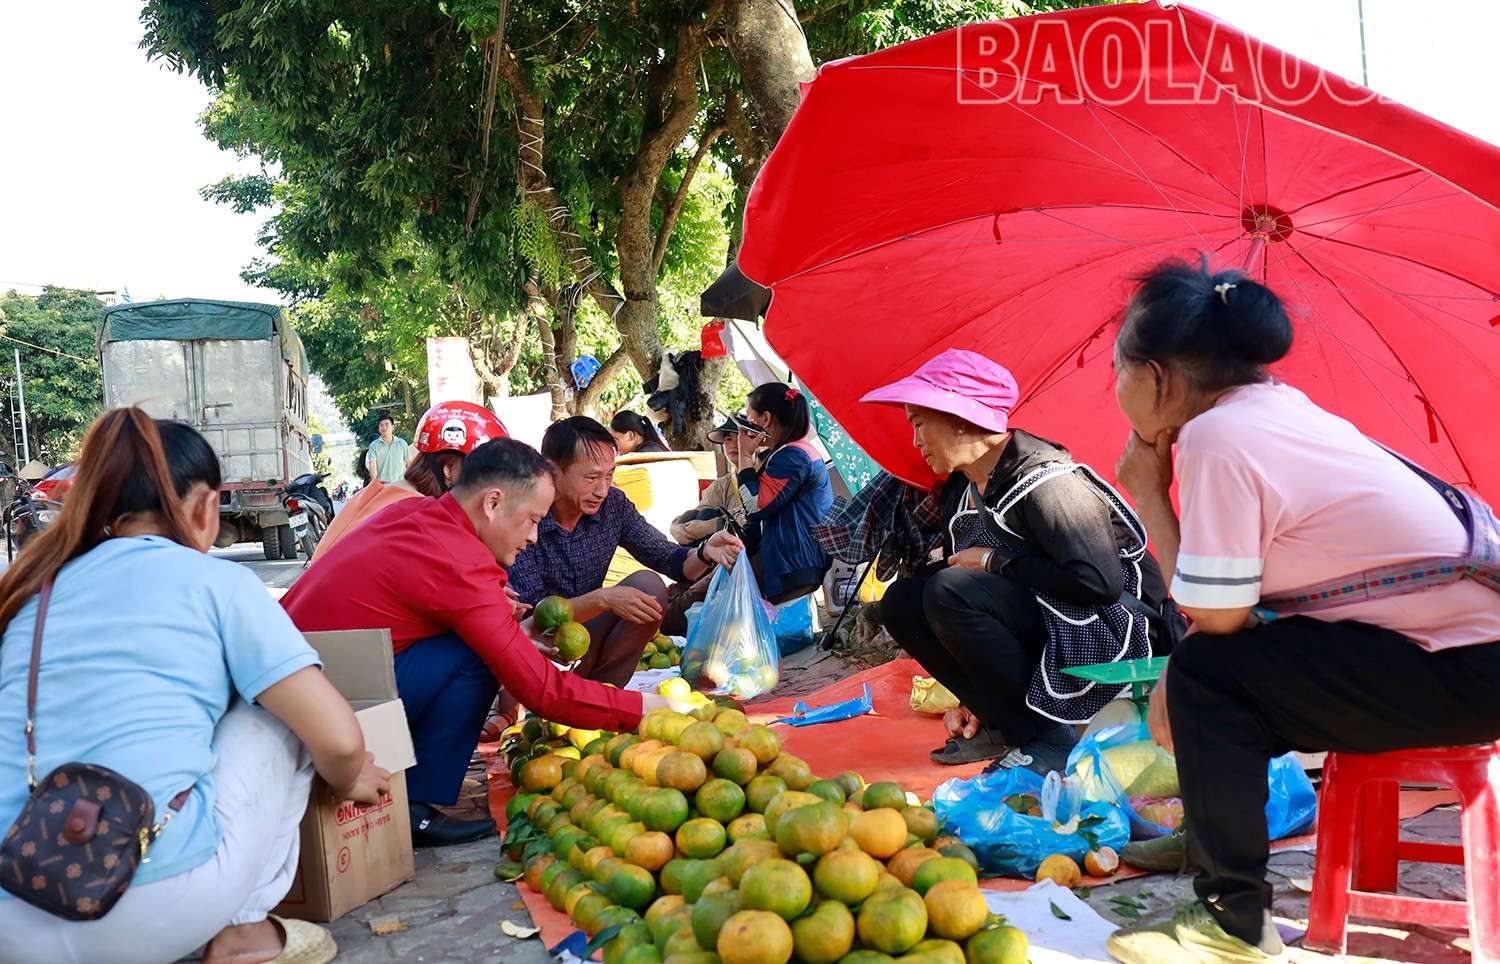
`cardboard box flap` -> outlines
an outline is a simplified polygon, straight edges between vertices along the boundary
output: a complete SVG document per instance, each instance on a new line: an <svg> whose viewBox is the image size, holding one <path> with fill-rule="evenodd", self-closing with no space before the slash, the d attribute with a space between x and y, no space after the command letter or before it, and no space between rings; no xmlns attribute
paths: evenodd
<svg viewBox="0 0 1500 964"><path fill-rule="evenodd" d="M362 730L367 750L375 754L375 764L393 773L412 767L416 763L413 745L402 700L395 699L360 708L356 707L356 717Z"/></svg>
<svg viewBox="0 0 1500 964"><path fill-rule="evenodd" d="M321 657L324 674L341 694L354 705L395 699L398 694L394 673L391 637L388 629L306 633L305 637Z"/></svg>

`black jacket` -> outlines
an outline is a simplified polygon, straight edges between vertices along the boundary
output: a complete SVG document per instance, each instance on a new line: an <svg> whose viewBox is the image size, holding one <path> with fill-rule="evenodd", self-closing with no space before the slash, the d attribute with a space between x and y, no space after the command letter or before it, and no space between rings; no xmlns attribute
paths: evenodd
<svg viewBox="0 0 1500 964"><path fill-rule="evenodd" d="M1083 606L1100 606L1118 601L1125 587L1118 551L1134 544L1134 537L1082 475L1075 472L1050 479L1028 494L1010 510L1005 523L1025 541L1027 552L1005 564L1002 573L1061 602ZM1015 428L989 479L982 498L992 508L1027 472L1052 462L1072 460L1067 448ZM947 526L955 514L970 481L961 473L954 473L943 486L938 500L946 555L954 552ZM1141 559L1144 600L1158 608L1168 595L1157 561L1148 550Z"/></svg>

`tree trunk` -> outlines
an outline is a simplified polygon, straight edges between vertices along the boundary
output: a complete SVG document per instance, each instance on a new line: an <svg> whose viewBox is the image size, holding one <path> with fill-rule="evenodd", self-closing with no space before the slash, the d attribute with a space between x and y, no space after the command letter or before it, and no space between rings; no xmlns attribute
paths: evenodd
<svg viewBox="0 0 1500 964"><path fill-rule="evenodd" d="M570 373L566 373L566 365L559 365L553 328L552 307L542 293L536 272L522 285L528 297L526 312L536 323L542 351L542 371L551 399L550 420L555 421L569 416L567 401L567 386L571 377Z"/></svg>
<svg viewBox="0 0 1500 964"><path fill-rule="evenodd" d="M699 375L700 404L703 417L698 420L685 420L683 433L668 433L670 443L675 450L711 450L712 446L707 437L707 433L718 425L716 400L717 390L731 361L726 357L704 359ZM670 430L670 420L665 427Z"/></svg>
<svg viewBox="0 0 1500 964"><path fill-rule="evenodd" d="M800 83L811 82L816 71L792 0L725 0L725 21L728 46L754 107L760 134L773 146L786 128L800 102Z"/></svg>

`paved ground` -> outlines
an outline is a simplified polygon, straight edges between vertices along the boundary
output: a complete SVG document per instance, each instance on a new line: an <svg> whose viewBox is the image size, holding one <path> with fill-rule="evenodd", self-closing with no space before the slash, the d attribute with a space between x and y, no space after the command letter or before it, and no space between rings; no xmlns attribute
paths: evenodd
<svg viewBox="0 0 1500 964"><path fill-rule="evenodd" d="M340 946L339 961L351 964L416 961L437 964L542 964L549 959L539 940L517 941L500 932L500 921L530 922L515 886L494 879L493 869L500 856L497 837L457 847L416 850L416 877L384 897L354 911L330 926ZM1353 924L1348 955L1336 957L1293 948L1290 959L1297 964L1334 961L1399 961L1417 964L1460 964L1469 960L1467 938L1461 933L1420 926ZM1191 896L1190 878L1158 874L1094 889L1085 899L1108 920L1125 923L1110 898L1128 894L1143 903L1142 921L1160 918ZM1312 876L1313 854L1289 853L1274 856L1271 865L1277 920L1298 929L1306 926L1308 898L1304 888ZM793 657L797 669L783 685L788 694L814 691L825 681L889 657L878 645L859 645L847 659L811 650ZM1402 864L1402 891L1433 898L1450 899L1464 895L1462 868ZM303 571L303 560L266 562L257 543L213 552L249 565L278 597ZM1456 807L1443 807L1407 822L1403 834L1435 842L1457 842L1460 837ZM484 808L482 774L476 765L470 776L460 807L476 817Z"/></svg>
<svg viewBox="0 0 1500 964"><path fill-rule="evenodd" d="M306 567L307 559L300 557L294 560L266 560L260 543L238 543L226 549L213 549L209 552L213 557L228 559L245 565L257 574L273 595L277 598L296 581Z"/></svg>

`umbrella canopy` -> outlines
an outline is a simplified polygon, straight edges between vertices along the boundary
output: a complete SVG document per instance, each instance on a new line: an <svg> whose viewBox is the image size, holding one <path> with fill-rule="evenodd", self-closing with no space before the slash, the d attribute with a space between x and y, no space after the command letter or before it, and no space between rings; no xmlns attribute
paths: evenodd
<svg viewBox="0 0 1500 964"><path fill-rule="evenodd" d="M1195 9L1144 4L1099 7L976 25L823 67L751 192L739 265L746 276L774 292L765 330L771 343L866 451L894 474L920 484L932 480L898 408L859 404L861 394L903 376L947 347L977 350L1010 368L1021 390L1011 424L1054 439L1108 475L1129 431L1113 400L1112 345L1132 278L1167 256L1209 255L1215 266L1242 265L1282 296L1294 316L1295 348L1273 373L1441 475L1500 497L1500 456L1488 422L1500 399L1500 150L1270 47Z"/></svg>

